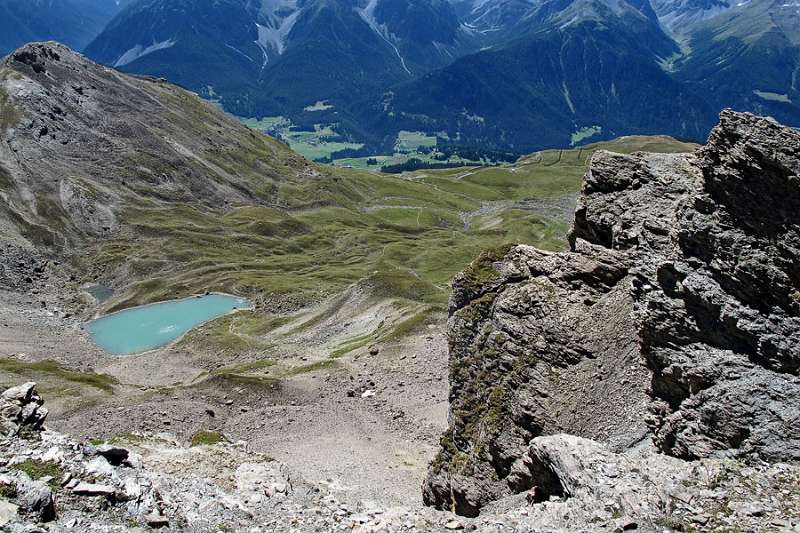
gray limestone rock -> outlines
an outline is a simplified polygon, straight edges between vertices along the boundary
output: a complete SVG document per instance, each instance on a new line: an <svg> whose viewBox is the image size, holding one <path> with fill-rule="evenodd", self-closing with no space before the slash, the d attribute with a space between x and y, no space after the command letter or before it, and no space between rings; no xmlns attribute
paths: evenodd
<svg viewBox="0 0 800 533"><path fill-rule="evenodd" d="M568 253L546 253L524 245L487 252L455 279L450 306L450 425L422 490L426 504L473 516L488 502L526 489L512 470L535 436L565 433L595 439L618 451L634 446L649 435L659 450L679 458L736 457L774 461L800 460L800 133L767 119L725 110L707 145L694 154L594 154L577 207Z"/></svg>
<svg viewBox="0 0 800 533"><path fill-rule="evenodd" d="M42 406L44 402L35 389L36 383L30 382L5 390L0 397L0 435L7 436L14 436L22 432L35 432L41 430L48 413L47 409Z"/></svg>

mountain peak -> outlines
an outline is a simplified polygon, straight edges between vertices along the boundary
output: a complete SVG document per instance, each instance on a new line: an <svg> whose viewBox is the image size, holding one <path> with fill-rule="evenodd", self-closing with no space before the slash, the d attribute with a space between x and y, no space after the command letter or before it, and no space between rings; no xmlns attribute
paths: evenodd
<svg viewBox="0 0 800 533"><path fill-rule="evenodd" d="M96 63L58 42L29 43L10 54L0 62L0 176L14 176L4 189L4 201L0 206L0 219L12 220L20 236L38 244L58 247L90 237L106 236L117 224L119 212L130 199L157 203L167 198L190 205L219 206L270 202L272 181L294 176L306 163L279 143L254 132L201 98L169 83L149 78L133 77ZM222 138L236 149L220 149ZM243 167L241 161L245 156L252 163Z"/></svg>
<svg viewBox="0 0 800 533"><path fill-rule="evenodd" d="M25 44L12 52L3 59L3 63L7 65L14 63L18 63L25 64L33 68L39 68L48 61L52 60L59 61L62 55L68 55L81 56L79 54L68 47L56 41L44 41L42 42L33 42Z"/></svg>
<svg viewBox="0 0 800 533"><path fill-rule="evenodd" d="M60 84L74 77L81 77L77 69L109 73L117 72L107 66L96 63L81 53L61 43L54 41L41 41L28 43L11 52L0 62L0 66L40 79L42 74L46 74L47 84Z"/></svg>

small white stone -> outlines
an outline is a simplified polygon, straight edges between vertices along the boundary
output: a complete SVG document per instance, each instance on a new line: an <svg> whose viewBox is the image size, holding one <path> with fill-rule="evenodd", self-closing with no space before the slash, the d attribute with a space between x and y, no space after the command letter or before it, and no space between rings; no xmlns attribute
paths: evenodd
<svg viewBox="0 0 800 533"><path fill-rule="evenodd" d="M4 526L11 521L18 517L18 506L4 500L0 500L0 527Z"/></svg>

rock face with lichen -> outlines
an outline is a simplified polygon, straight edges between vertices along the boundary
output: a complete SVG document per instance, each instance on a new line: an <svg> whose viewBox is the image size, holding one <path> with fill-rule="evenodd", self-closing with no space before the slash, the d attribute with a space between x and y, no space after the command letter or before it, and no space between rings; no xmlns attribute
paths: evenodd
<svg viewBox="0 0 800 533"><path fill-rule="evenodd" d="M474 516L487 502L538 486L537 475L517 476L531 440L540 435L567 433L604 442L612 450L620 451L652 442L658 450L681 459L724 457L780 461L800 458L800 133L769 120L725 110L707 145L693 154L594 154L577 209L568 253L546 253L524 245L486 253L455 279L450 309L450 425L423 488L425 503Z"/></svg>

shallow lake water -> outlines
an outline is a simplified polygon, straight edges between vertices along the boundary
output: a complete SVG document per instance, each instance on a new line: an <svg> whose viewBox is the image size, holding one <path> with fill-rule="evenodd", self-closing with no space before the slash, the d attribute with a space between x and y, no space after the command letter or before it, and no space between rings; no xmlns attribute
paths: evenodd
<svg viewBox="0 0 800 533"><path fill-rule="evenodd" d="M96 284L86 288L86 291L100 303L103 303L109 299L113 296L113 289L102 284Z"/></svg>
<svg viewBox="0 0 800 533"><path fill-rule="evenodd" d="M86 327L98 345L112 354L127 355L146 351L165 346L188 331L208 321L238 309L246 309L251 306L247 300L230 295L213 294L203 296L165 302L128 309L99 318L90 322Z"/></svg>

